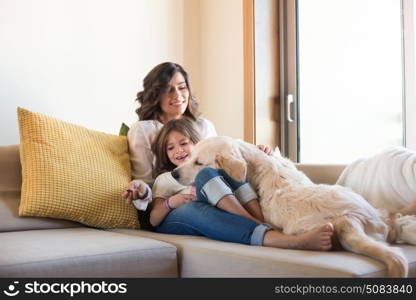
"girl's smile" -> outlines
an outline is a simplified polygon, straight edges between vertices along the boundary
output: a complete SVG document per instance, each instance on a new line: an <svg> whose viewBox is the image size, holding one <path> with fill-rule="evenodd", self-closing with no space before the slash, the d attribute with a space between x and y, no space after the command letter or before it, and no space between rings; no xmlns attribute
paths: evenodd
<svg viewBox="0 0 416 300"><path fill-rule="evenodd" d="M179 166L189 158L193 150L194 144L189 138L181 133L176 131L172 131L169 135L167 139L167 155L169 159L174 165Z"/></svg>
<svg viewBox="0 0 416 300"><path fill-rule="evenodd" d="M179 161L183 162L187 160L189 156L188 155L187 153L182 153L184 154L179 154L176 158L177 161Z"/></svg>

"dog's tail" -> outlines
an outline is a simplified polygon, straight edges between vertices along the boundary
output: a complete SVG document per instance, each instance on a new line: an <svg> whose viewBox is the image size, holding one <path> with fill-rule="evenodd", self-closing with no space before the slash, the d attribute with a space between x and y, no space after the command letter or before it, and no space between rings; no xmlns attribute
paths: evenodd
<svg viewBox="0 0 416 300"><path fill-rule="evenodd" d="M389 246L381 241L377 241L366 234L363 229L361 221L353 217L343 217L334 222L335 231L342 246L347 250L374 258L383 262L387 265L388 277L407 277L408 273L408 266L407 261L400 249Z"/></svg>

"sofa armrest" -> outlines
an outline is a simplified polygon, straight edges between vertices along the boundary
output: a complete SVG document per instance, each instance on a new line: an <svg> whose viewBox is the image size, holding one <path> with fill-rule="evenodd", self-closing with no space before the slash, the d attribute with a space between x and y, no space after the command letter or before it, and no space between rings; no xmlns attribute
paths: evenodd
<svg viewBox="0 0 416 300"><path fill-rule="evenodd" d="M19 150L19 145L12 145L10 146L0 146L0 191L20 191L22 182L21 173L20 155Z"/></svg>
<svg viewBox="0 0 416 300"><path fill-rule="evenodd" d="M20 200L20 192L22 183L19 145L12 145L10 146L0 146L0 228L0 232L27 230L78 227L82 226L81 224L74 222L49 218L35 217L19 217L18 211Z"/></svg>
<svg viewBox="0 0 416 300"><path fill-rule="evenodd" d="M337 180L346 166L346 165L312 164L296 164L297 169L303 172L315 183L320 184L320 183L327 184L335 184Z"/></svg>

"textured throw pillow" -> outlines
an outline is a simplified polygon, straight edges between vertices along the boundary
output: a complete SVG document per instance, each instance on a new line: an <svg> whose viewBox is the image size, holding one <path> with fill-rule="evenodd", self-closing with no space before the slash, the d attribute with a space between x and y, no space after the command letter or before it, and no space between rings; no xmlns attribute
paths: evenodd
<svg viewBox="0 0 416 300"><path fill-rule="evenodd" d="M136 209L132 205L128 205L121 197L122 192L130 180L131 176L127 139L123 136L112 135L92 130L65 122L45 115L18 108L18 116L20 135L20 152L22 168L22 190L19 216L34 216L66 219L79 222L89 226L100 228L139 228L139 223Z"/></svg>

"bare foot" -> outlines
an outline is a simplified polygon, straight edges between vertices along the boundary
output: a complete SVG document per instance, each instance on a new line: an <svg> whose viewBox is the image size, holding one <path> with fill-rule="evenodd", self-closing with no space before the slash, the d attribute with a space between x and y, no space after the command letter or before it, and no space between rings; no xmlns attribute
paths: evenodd
<svg viewBox="0 0 416 300"><path fill-rule="evenodd" d="M334 228L331 223L327 223L307 232L296 236L298 240L297 249L310 250L316 250L327 251L332 248L332 243L331 239L334 232Z"/></svg>

